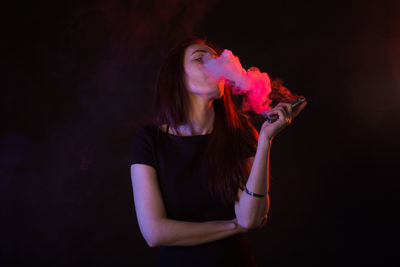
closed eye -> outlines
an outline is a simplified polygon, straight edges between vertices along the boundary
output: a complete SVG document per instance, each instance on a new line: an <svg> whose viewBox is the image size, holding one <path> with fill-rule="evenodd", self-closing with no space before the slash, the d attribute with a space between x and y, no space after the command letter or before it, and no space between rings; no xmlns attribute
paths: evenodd
<svg viewBox="0 0 400 267"><path fill-rule="evenodd" d="M197 58L194 60L201 62L203 62L202 57L198 58Z"/></svg>

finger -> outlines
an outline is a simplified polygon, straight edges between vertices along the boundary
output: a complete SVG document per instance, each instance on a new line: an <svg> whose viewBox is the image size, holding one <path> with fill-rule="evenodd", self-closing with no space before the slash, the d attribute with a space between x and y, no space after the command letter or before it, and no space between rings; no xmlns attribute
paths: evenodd
<svg viewBox="0 0 400 267"><path fill-rule="evenodd" d="M268 121L268 120L263 123L263 125L267 126L273 123L276 124L283 120L284 120L285 116L286 118L285 112L282 107L275 109L270 111L265 114L267 114L266 117L270 117L271 118L275 116L277 116L277 118L272 121L274 122Z"/></svg>
<svg viewBox="0 0 400 267"><path fill-rule="evenodd" d="M290 118L291 121L292 117L292 111L291 106L289 103L279 102L275 107L270 110L264 111L264 115L265 117L277 114L279 115L279 112L277 111L281 111L281 113L280 117L286 118L286 117Z"/></svg>
<svg viewBox="0 0 400 267"><path fill-rule="evenodd" d="M286 108L287 116L290 118L292 118L292 108L291 104L287 103L284 103L284 107Z"/></svg>
<svg viewBox="0 0 400 267"><path fill-rule="evenodd" d="M274 108L278 109L279 108L283 106L284 106L285 102L279 102Z"/></svg>
<svg viewBox="0 0 400 267"><path fill-rule="evenodd" d="M278 110L279 117L279 121L282 121L283 126L284 125L288 125L292 122L292 118L286 115L284 110Z"/></svg>
<svg viewBox="0 0 400 267"><path fill-rule="evenodd" d="M284 111L282 109L278 109L277 112L279 116L279 118L280 119L276 120L280 122L285 121L286 116Z"/></svg>
<svg viewBox="0 0 400 267"><path fill-rule="evenodd" d="M281 111L284 115L284 117L289 117L289 114L287 110L286 109L285 105L281 105L283 106L280 106L278 110L282 110Z"/></svg>
<svg viewBox="0 0 400 267"><path fill-rule="evenodd" d="M304 109L307 104L307 101L306 101L302 103L301 104L301 109Z"/></svg>
<svg viewBox="0 0 400 267"><path fill-rule="evenodd" d="M275 106L275 107L270 110L267 110L263 112L263 116L266 117L273 115L278 115L278 112L276 111L283 109L280 107Z"/></svg>
<svg viewBox="0 0 400 267"><path fill-rule="evenodd" d="M298 110L296 109L302 109L307 103L307 101L305 101L301 103L294 109Z"/></svg>
<svg viewBox="0 0 400 267"><path fill-rule="evenodd" d="M292 109L291 104L285 102L281 102L277 105L279 109L280 108L283 108L285 112L286 116L292 118Z"/></svg>
<svg viewBox="0 0 400 267"><path fill-rule="evenodd" d="M293 111L293 109L291 104L288 104L288 107L291 118L292 117Z"/></svg>
<svg viewBox="0 0 400 267"><path fill-rule="evenodd" d="M301 111L306 107L307 103L306 101L302 103L297 107L296 108L294 111L293 116L293 118L298 116Z"/></svg>

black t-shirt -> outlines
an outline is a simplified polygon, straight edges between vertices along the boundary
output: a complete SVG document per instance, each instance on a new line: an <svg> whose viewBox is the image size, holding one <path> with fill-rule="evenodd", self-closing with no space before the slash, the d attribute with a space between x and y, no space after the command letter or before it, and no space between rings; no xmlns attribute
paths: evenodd
<svg viewBox="0 0 400 267"><path fill-rule="evenodd" d="M130 164L140 163L155 167L159 184L168 219L196 222L219 220L230 220L236 218L233 204L228 206L223 205L219 200L214 198L207 190L207 167L204 158L204 151L210 135L178 136L164 132L153 124L148 124L138 130L132 143ZM242 233L208 243L194 246L160 246L159 266L230 266L257 266L250 248L247 233Z"/></svg>

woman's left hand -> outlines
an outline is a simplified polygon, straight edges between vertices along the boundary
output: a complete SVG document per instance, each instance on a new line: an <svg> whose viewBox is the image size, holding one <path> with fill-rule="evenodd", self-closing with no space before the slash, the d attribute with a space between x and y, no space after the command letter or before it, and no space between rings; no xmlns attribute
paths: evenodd
<svg viewBox="0 0 400 267"><path fill-rule="evenodd" d="M235 230L239 233L244 233L248 231L248 229L242 227L238 222L237 218L233 219L232 221L235 225Z"/></svg>

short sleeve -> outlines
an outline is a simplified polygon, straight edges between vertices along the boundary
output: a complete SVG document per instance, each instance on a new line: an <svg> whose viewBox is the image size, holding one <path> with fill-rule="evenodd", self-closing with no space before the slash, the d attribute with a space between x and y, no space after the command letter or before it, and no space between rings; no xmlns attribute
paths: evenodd
<svg viewBox="0 0 400 267"><path fill-rule="evenodd" d="M148 127L141 127L137 132L134 138L131 145L130 160L130 165L137 163L149 165L156 168L156 164L154 152L154 145L152 136L150 131Z"/></svg>

